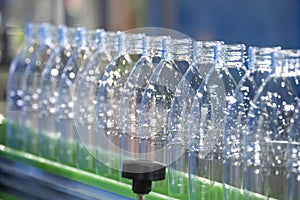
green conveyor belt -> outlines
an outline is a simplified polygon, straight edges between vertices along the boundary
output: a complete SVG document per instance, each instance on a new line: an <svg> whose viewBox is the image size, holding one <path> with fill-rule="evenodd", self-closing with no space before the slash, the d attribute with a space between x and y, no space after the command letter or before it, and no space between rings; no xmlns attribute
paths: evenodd
<svg viewBox="0 0 300 200"><path fill-rule="evenodd" d="M27 153L5 146L5 120L0 123L0 157L8 160L21 163L30 165L43 170L66 178L93 186L118 194L132 198L137 196L132 192L130 184L125 183L105 177L69 166L62 164L58 162L49 160L32 154ZM158 193L154 191L147 195L147 200L154 199L170 199L174 198L183 199L188 199L188 194L177 196L172 197ZM216 193L220 194L220 199L223 199L222 195L223 193L223 187L222 183L214 183L210 190L209 194L203 194L204 197L212 193ZM200 183L200 185L210 184L209 180L199 177L197 179ZM243 196L238 189L232 188L231 192L235 193L235 197L239 196L243 200ZM260 195L255 195L251 199L255 200L264 198ZM188 182L187 174L180 174L186 178L185 184L189 183ZM0 193L0 195L5 195L4 193Z"/></svg>

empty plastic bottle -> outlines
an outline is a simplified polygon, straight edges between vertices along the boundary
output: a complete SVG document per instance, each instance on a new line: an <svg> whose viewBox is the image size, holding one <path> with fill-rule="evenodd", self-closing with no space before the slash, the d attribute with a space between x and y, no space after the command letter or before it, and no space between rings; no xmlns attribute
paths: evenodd
<svg viewBox="0 0 300 200"><path fill-rule="evenodd" d="M107 67L101 79L97 95L97 102L96 109L98 126L97 129L98 138L97 143L100 149L97 151L98 163L97 169L99 174L115 179L119 179L119 174L116 169L120 169L120 151L119 147L120 143L120 126L119 121L120 117L120 103L121 95L124 89L124 86L134 66L141 56L143 51L143 34L120 34L119 39L119 51L117 55Z"/></svg>
<svg viewBox="0 0 300 200"><path fill-rule="evenodd" d="M77 167L84 170L92 172L96 172L95 157L90 153L93 153L91 146L86 145L85 141L82 141L78 131L78 127L76 121L78 119L76 115L78 110L77 110L79 102L80 103L82 103L82 100L86 99L90 96L84 96L88 94L86 92L89 90L83 91L79 91L82 78L82 77L87 69L91 58L93 58L96 51L101 48L102 42L102 37L104 33L105 32L101 29L98 29L94 30L88 30L86 33L86 37L87 45L91 51L88 60L85 62L86 66L84 66L84 70L79 74L78 75L75 81L75 92L74 90L75 99L73 107L74 109L74 116L76 131L76 149ZM92 139L90 136L90 142L96 140L92 140L96 138ZM88 135L88 132L84 133ZM95 113L94 111L94 115L95 117ZM95 93L94 96L92 97L95 97ZM86 127L89 128L91 127Z"/></svg>
<svg viewBox="0 0 300 200"><path fill-rule="evenodd" d="M292 50L279 50L273 53L272 64L273 65L271 74L263 84L259 88L255 97L251 103L247 118L244 139L245 162L244 191L246 199L254 199L256 195L252 193L260 194L262 199L267 199L271 198L282 199L286 199L286 175L287 153L288 129L291 123L291 119L295 112L298 97L297 90L300 82L300 51Z"/></svg>
<svg viewBox="0 0 300 200"><path fill-rule="evenodd" d="M118 47L118 33L108 32L102 32L100 36L98 44L98 48L89 61L81 77L77 94L77 103L75 106L77 113L75 113L75 119L77 123L77 129L80 141L77 142L77 157L78 167L86 170L96 172L96 149L97 145L96 140L96 129L97 125L96 116L96 97L99 85L99 82L106 68L116 54Z"/></svg>
<svg viewBox="0 0 300 200"><path fill-rule="evenodd" d="M57 126L58 130L58 134L60 138L58 144L58 160L63 163L68 165L75 166L77 162L76 155L76 130L74 118L74 112L75 112L73 107L76 100L76 93L78 88L76 83L76 79L80 79L80 77L86 66L88 59L90 58L91 52L90 48L87 45L86 32L84 28L77 28L76 35L77 47L72 54L63 70L59 84L59 93L57 102L58 104L58 122Z"/></svg>
<svg viewBox="0 0 300 200"><path fill-rule="evenodd" d="M287 160L287 179L286 188L286 199L289 200L299 199L300 195L300 161L299 163L300 157L300 106L300 102L298 99L298 104L293 118L291 121L291 126L289 130L289 134Z"/></svg>
<svg viewBox="0 0 300 200"><path fill-rule="evenodd" d="M140 159L152 160L168 164L167 146L168 138L168 118L173 98L176 91L176 87L191 64L192 62L192 54L193 48L191 39L186 38L182 39L164 39L164 54L163 58L159 64L158 64L150 78L148 85L146 87L142 97L139 119L139 127L140 125L139 136L141 139L140 152L142 153ZM153 183L153 190L168 194L168 180L166 180Z"/></svg>
<svg viewBox="0 0 300 200"><path fill-rule="evenodd" d="M22 117L22 125L23 143L24 141L23 147L24 151L35 154L39 153L38 125L39 123L39 99L41 91L40 88L40 82L42 74L47 62L55 47L54 43L56 40L56 29L48 24L41 24L39 36L40 43L37 47L26 69L23 81L23 88L24 101Z"/></svg>
<svg viewBox="0 0 300 200"><path fill-rule="evenodd" d="M193 62L176 87L175 94L173 99L168 121L169 141L169 156L172 161L168 168L169 186L169 194L175 196L184 198L187 197L188 192L187 175L187 156L188 128L190 112L194 97L198 88L199 88L202 81L208 72L214 65L215 56L214 53L214 46L223 44L222 42L214 41L195 41L193 44L194 48L193 55Z"/></svg>
<svg viewBox="0 0 300 200"><path fill-rule="evenodd" d="M270 74L271 70L271 54L275 51L279 49L279 47L274 48L262 47L249 47L248 52L249 61L248 66L249 69L243 77L236 88L233 95L230 100L225 124L223 141L224 145L223 177L224 195L225 199L241 199L243 190L243 144L243 133L246 123L246 119L250 105L250 102L254 97L259 87L267 78ZM232 188L234 187L241 190L239 191Z"/></svg>
<svg viewBox="0 0 300 200"><path fill-rule="evenodd" d="M161 60L163 51L162 47L162 43L163 39L170 38L166 36L146 36L143 38L144 46L144 51L142 56L131 71L130 75L125 84L124 89L122 93L120 107L120 121L121 139L120 143L121 149L121 166L124 160L132 160L139 159L139 141L138 136L139 132L139 121L138 119L140 111L140 105L143 93L155 68ZM130 180L127 179L125 180L121 178L122 181Z"/></svg>
<svg viewBox="0 0 300 200"><path fill-rule="evenodd" d="M68 29L64 26L59 26L57 36L58 42L58 46L50 56L42 73L40 83L40 88L41 92L39 100L39 126L40 148L40 155L48 159L57 160L58 157L57 150L59 135L57 131L58 108L57 101L59 94L59 82L64 68L74 49L71 47L71 43L68 37Z"/></svg>
<svg viewBox="0 0 300 200"><path fill-rule="evenodd" d="M12 61L10 66L6 90L7 96L6 104L7 108L6 113L7 113L6 117L7 123L6 132L7 130L6 137L7 140L6 143L7 146L21 150L22 148L22 117L23 95L22 86L26 68L29 63L38 43L37 38L39 25L30 23L25 24L25 36L23 45L19 48L17 54Z"/></svg>
<svg viewBox="0 0 300 200"><path fill-rule="evenodd" d="M189 169L189 191L190 199L223 199L222 186L221 182L222 182L223 142L223 132L228 103L236 86L239 74L242 76L245 69L245 46L241 44L229 45L216 46L216 58L215 65L209 72L201 84L195 96L191 110L190 116L189 133L189 157L188 161ZM237 75L234 79L233 75ZM231 74L230 71L235 73Z"/></svg>

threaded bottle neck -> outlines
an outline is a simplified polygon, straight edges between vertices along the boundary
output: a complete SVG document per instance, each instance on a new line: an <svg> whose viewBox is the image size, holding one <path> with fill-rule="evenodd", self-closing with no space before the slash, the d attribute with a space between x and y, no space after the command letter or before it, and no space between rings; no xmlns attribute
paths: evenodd
<svg viewBox="0 0 300 200"><path fill-rule="evenodd" d="M37 42L37 38L39 37L39 33L40 25L38 24L31 23L27 23L25 24L24 41L27 45L28 44Z"/></svg>
<svg viewBox="0 0 300 200"><path fill-rule="evenodd" d="M220 45L215 47L215 51L216 59L215 57L216 66L217 68L224 67L229 68L233 68L240 67L245 64L246 54L246 48L244 44L223 44L225 45Z"/></svg>
<svg viewBox="0 0 300 200"><path fill-rule="evenodd" d="M102 42L101 49L105 51L118 51L119 43L119 38L121 34L124 34L120 32L103 32L102 37Z"/></svg>
<svg viewBox="0 0 300 200"><path fill-rule="evenodd" d="M146 36L143 38L144 54L146 55L150 55L148 56L155 55L161 57L162 57L163 49L163 40L166 39L170 39L170 37L168 36Z"/></svg>
<svg viewBox="0 0 300 200"><path fill-rule="evenodd" d="M53 45L56 45L58 40L57 38L57 34L58 30L57 27L53 26L48 23L44 23L40 26L39 31L39 38L40 44L42 44L46 45L50 47L53 47Z"/></svg>
<svg viewBox="0 0 300 200"><path fill-rule="evenodd" d="M68 38L68 42L71 46L71 47L75 48L77 46L76 39L76 34L77 30L76 28L68 27L67 26L66 33L66 37Z"/></svg>
<svg viewBox="0 0 300 200"><path fill-rule="evenodd" d="M272 62L272 53L280 49L280 47L254 47L250 46L248 50L248 58L249 56L248 68L251 70L260 70L258 69L265 70L271 70Z"/></svg>
<svg viewBox="0 0 300 200"><path fill-rule="evenodd" d="M68 43L67 33L67 29L64 25L60 25L58 28L57 38L59 46L62 47L66 46Z"/></svg>
<svg viewBox="0 0 300 200"><path fill-rule="evenodd" d="M87 34L85 28L79 27L81 28L77 28L76 31L76 40L77 48L80 48L84 46L87 46L87 40L86 36Z"/></svg>
<svg viewBox="0 0 300 200"><path fill-rule="evenodd" d="M121 34L119 38L119 50L121 54L142 54L144 49L143 42L143 37L146 35L142 34L131 34L125 33L127 34Z"/></svg>
<svg viewBox="0 0 300 200"><path fill-rule="evenodd" d="M204 63L213 63L215 58L215 52L214 48L218 45L221 45L225 43L221 41L194 41L193 44L193 62Z"/></svg>
<svg viewBox="0 0 300 200"><path fill-rule="evenodd" d="M290 76L299 76L300 74L300 50L289 49L287 50L279 50L272 53L272 72L276 74L275 75L287 77Z"/></svg>
<svg viewBox="0 0 300 200"><path fill-rule="evenodd" d="M44 23L40 26L39 33L39 40L42 42L40 43L44 43L49 36L49 24L45 23Z"/></svg>
<svg viewBox="0 0 300 200"><path fill-rule="evenodd" d="M173 52L172 50L173 55L173 59L176 60L184 60L189 62L190 63L192 62L193 52L193 41L190 39L174 39L172 40L173 46Z"/></svg>
<svg viewBox="0 0 300 200"><path fill-rule="evenodd" d="M163 42L163 57L167 58L168 59L172 59L178 61L186 61L190 63L192 62L193 52L193 41L190 39L164 39Z"/></svg>
<svg viewBox="0 0 300 200"><path fill-rule="evenodd" d="M95 49L101 45L102 37L104 30L100 29L95 29L97 30L88 30L86 34L87 44L90 49Z"/></svg>

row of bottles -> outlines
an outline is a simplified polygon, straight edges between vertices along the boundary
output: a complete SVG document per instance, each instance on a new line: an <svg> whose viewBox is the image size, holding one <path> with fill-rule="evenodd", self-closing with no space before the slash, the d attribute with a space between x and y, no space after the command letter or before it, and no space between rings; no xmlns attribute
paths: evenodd
<svg viewBox="0 0 300 200"><path fill-rule="evenodd" d="M296 199L300 197L299 131L300 105L299 98L300 50L283 50L279 47L249 47L247 53L245 44L225 44L221 41L194 41L189 38L174 38L168 35L153 36L142 33L108 32L100 29L90 30L61 26L55 27L48 24L36 24L28 23L25 28L25 41L11 64L7 86L7 146L37 155L113 179L128 182L119 175L124 160L140 159L160 162L168 166L167 180L153 183L153 190L165 194L182 199Z"/></svg>

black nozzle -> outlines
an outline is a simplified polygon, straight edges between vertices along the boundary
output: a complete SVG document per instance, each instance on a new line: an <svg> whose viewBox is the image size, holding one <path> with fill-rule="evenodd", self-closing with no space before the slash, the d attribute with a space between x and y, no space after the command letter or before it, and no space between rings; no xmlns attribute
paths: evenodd
<svg viewBox="0 0 300 200"><path fill-rule="evenodd" d="M165 178L165 173L166 169L165 165L162 164L158 162L156 162L145 160L128 160L123 162L122 177L126 178L131 179L133 180L132 185L132 189L134 193L141 194L148 194L151 190L152 181L157 181L166 179Z"/></svg>

